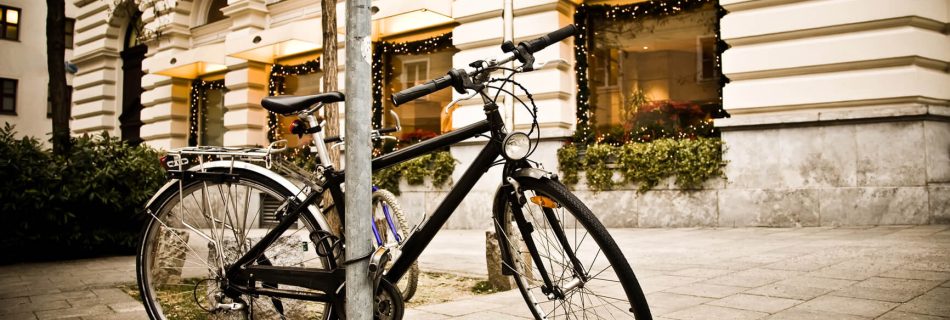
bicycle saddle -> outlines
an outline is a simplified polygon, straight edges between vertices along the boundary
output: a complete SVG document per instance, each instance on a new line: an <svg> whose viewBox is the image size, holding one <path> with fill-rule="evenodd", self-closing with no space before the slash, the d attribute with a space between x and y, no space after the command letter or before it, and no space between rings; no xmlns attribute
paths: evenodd
<svg viewBox="0 0 950 320"><path fill-rule="evenodd" d="M285 115L304 110L317 103L331 103L343 101L345 98L343 94L339 92L333 91L314 95L298 96L293 96L289 95L265 97L262 101L262 106L269 111Z"/></svg>

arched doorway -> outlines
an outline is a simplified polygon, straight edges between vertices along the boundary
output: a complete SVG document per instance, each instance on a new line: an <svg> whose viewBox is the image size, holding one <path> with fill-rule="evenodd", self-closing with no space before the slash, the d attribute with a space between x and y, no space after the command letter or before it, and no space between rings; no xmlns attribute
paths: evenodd
<svg viewBox="0 0 950 320"><path fill-rule="evenodd" d="M127 26L123 41L123 51L119 52L122 60L122 78L121 113L119 117L121 135L121 139L132 145L136 145L141 143L140 129L142 125L140 114L142 109L141 96L143 92L141 79L144 74L142 70L142 63L148 48L138 40L142 29L141 12L136 11L131 17Z"/></svg>

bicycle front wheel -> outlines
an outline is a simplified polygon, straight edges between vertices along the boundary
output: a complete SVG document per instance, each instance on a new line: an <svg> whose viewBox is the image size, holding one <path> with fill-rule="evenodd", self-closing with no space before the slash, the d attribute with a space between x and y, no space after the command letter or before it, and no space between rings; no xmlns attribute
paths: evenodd
<svg viewBox="0 0 950 320"><path fill-rule="evenodd" d="M537 319L609 319L622 318L651 319L650 312L641 288L628 262L608 232L587 207L560 183L546 179L540 180L524 178L517 179L525 204L512 208L508 192L500 192L495 199L496 212L495 221L499 241L502 246L504 263L507 272L512 274L533 316Z"/></svg>
<svg viewBox="0 0 950 320"><path fill-rule="evenodd" d="M262 295L239 295L227 290L228 281L224 275L226 269L242 256L266 234L272 231L279 221L276 210L286 198L294 196L291 191L265 176L249 171L235 168L233 172L239 176L238 181L224 182L200 181L185 181L166 190L147 208L151 218L146 226L137 261L137 274L140 293L150 319L312 319L323 313L325 307L323 303L267 297ZM301 214L296 224L282 233L254 264L265 265L327 269L329 261L325 255L318 254L320 244L310 243L310 233L320 229L311 216ZM307 292L313 290L263 283L264 288L293 290Z"/></svg>

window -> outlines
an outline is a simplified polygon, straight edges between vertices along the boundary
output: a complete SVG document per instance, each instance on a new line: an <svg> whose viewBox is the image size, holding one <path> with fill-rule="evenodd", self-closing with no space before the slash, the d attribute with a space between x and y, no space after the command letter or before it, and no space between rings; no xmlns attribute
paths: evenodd
<svg viewBox="0 0 950 320"><path fill-rule="evenodd" d="M593 112L592 123L596 140L609 143L621 143L632 140L648 141L656 138L712 135L711 116L719 107L719 90L718 73L715 28L718 17L713 3L700 8L669 16L608 20L592 24L594 37L588 55L590 78L590 107Z"/></svg>
<svg viewBox="0 0 950 320"><path fill-rule="evenodd" d="M698 79L701 80L714 80L719 78L719 69L716 65L716 38L713 36L706 36L704 37L699 37L697 41L698 43L698 51L697 60L699 65L698 70L700 71Z"/></svg>
<svg viewBox="0 0 950 320"><path fill-rule="evenodd" d="M65 105L71 107L72 102L73 86L67 86L66 89L66 96L64 102ZM51 118L52 116L52 108L51 99L48 98L47 109L47 118Z"/></svg>
<svg viewBox="0 0 950 320"><path fill-rule="evenodd" d="M452 127L451 113L447 114L441 109L452 100L452 90L442 90L394 108L389 98L383 99L383 126L388 127L395 123L395 119L391 119L390 109L398 115L402 128L400 132L393 133L405 144L410 144L450 131ZM453 49L447 49L427 54L407 55L393 55L388 59L392 72L384 81L384 97L389 97L396 92L442 76L452 67L452 57L457 50Z"/></svg>
<svg viewBox="0 0 950 320"><path fill-rule="evenodd" d="M64 23L65 35L65 49L73 49L73 42L75 26L75 19L70 18L66 18Z"/></svg>
<svg viewBox="0 0 950 320"><path fill-rule="evenodd" d="M422 60L414 61L404 61L402 66L403 86L407 88L421 84L428 78L428 58L423 58Z"/></svg>
<svg viewBox="0 0 950 320"><path fill-rule="evenodd" d="M20 12L21 13L20 9L4 6L0 6L0 39L19 41Z"/></svg>
<svg viewBox="0 0 950 320"><path fill-rule="evenodd" d="M222 146L225 131L224 122L224 116L225 112L224 103L224 89L209 89L204 92L205 99L202 103L203 117L199 123L199 145L208 146Z"/></svg>
<svg viewBox="0 0 950 320"><path fill-rule="evenodd" d="M18 80L12 79L0 78L0 114L16 114L17 81Z"/></svg>
<svg viewBox="0 0 950 320"><path fill-rule="evenodd" d="M206 24L208 24L223 20L228 17L220 10L227 6L227 0L213 0L210 5L209 10L207 15Z"/></svg>
<svg viewBox="0 0 950 320"><path fill-rule="evenodd" d="M317 72L286 76L284 81L284 93L290 95L310 95L322 93L323 72L317 70ZM289 132L292 123L297 117L295 116L278 116L283 136L282 139L286 139L289 145L295 146L299 145L299 137L295 134Z"/></svg>

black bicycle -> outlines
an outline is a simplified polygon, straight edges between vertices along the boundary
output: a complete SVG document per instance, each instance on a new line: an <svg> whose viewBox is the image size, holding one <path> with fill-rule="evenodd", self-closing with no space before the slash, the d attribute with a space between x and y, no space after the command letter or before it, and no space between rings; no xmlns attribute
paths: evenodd
<svg viewBox="0 0 950 320"><path fill-rule="evenodd" d="M172 179L146 206L151 218L145 229L137 262L138 282L143 302L151 319L302 319L306 318L343 319L344 271L349 262L343 260L343 194L344 173L330 166L325 142L313 144L321 164L313 170L302 170L276 158L286 148L277 142L266 148L191 147L173 151L163 160ZM541 169L527 157L536 149L530 137L540 135L536 117L530 132L507 132L495 100L509 82L526 92L511 76L534 69L534 52L574 35L573 24L539 38L514 45L509 41L502 45L504 54L494 59L474 61L468 68L450 70L447 75L393 95L396 106L451 86L462 95L453 102L478 96L483 100L486 119L372 160L374 171L480 136L487 136L487 143L436 209L403 242L400 255L391 263L385 246L367 257L376 288L375 318L400 319L403 313L402 297L392 284L401 279L479 179L491 166L502 165L502 182L492 203L492 218L502 249L503 271L514 278L534 318L622 318L651 319L649 308L637 279L622 252L595 215L558 180L556 175ZM286 115L299 115L295 132L313 135L316 142L335 140L322 135L322 125L313 114L324 104L343 101L343 94L334 92L308 96L266 97L262 103L267 110ZM528 93L528 103L520 100L533 116L538 112ZM513 69L504 66L515 60L520 66Z"/></svg>

